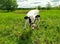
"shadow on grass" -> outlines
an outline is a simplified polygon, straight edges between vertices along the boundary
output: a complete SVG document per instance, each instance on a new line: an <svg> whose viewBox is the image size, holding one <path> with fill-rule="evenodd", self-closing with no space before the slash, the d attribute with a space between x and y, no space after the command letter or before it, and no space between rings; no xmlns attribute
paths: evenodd
<svg viewBox="0 0 60 44"><path fill-rule="evenodd" d="M27 31L29 32L23 32L21 36L20 36L18 40L18 44L32 44L32 39L31 38L32 34L32 30Z"/></svg>

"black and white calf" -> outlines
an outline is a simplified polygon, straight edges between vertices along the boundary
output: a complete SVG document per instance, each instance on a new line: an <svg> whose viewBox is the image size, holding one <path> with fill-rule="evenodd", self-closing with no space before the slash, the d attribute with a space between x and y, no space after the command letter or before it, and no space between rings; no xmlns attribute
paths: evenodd
<svg viewBox="0 0 60 44"><path fill-rule="evenodd" d="M38 20L37 22L38 28L40 27L39 22L40 24L40 19L39 10L35 9L37 10L32 10L28 12L26 16L24 17L25 19L25 24L24 29L25 27L25 30L28 25L28 22L33 30L35 27L35 21Z"/></svg>

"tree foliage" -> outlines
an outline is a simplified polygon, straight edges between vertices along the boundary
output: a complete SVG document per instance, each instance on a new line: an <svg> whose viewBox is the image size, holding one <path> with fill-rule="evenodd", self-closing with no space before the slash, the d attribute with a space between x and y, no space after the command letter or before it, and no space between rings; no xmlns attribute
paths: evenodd
<svg viewBox="0 0 60 44"><path fill-rule="evenodd" d="M11 11L15 10L17 8L17 4L16 0L0 0L0 9Z"/></svg>
<svg viewBox="0 0 60 44"><path fill-rule="evenodd" d="M35 8L40 10L41 8L41 6L39 5L35 7Z"/></svg>
<svg viewBox="0 0 60 44"><path fill-rule="evenodd" d="M48 1L47 7L46 5L46 9L51 9L51 5Z"/></svg>

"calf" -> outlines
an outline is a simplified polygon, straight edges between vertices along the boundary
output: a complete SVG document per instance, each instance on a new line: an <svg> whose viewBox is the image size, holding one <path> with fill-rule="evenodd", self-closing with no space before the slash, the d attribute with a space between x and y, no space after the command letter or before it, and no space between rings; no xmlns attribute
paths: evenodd
<svg viewBox="0 0 60 44"><path fill-rule="evenodd" d="M26 28L28 24L28 22L33 30L35 27L35 21L38 20L37 22L38 28L40 27L39 22L40 24L40 19L39 10L35 9L37 10L32 10L28 12L26 16L24 17L25 19L25 24L24 28L26 29Z"/></svg>

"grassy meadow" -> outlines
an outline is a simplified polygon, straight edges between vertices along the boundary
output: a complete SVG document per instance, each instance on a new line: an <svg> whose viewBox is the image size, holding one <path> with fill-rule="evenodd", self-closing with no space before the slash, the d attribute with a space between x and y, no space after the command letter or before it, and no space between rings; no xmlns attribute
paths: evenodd
<svg viewBox="0 0 60 44"><path fill-rule="evenodd" d="M40 25L40 29L37 28L37 27L32 31L30 27L28 26L26 30L23 29L25 20L24 21L24 17L29 10L17 10L13 12L6 12L0 11L0 44L60 44L60 10L40 10L40 17L41 15L40 19L41 19Z"/></svg>

